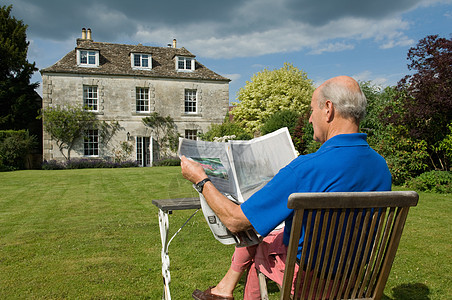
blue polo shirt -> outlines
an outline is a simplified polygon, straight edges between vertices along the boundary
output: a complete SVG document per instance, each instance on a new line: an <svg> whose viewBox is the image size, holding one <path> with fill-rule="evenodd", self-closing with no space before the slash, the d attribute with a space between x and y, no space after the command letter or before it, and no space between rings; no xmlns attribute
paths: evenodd
<svg viewBox="0 0 452 300"><path fill-rule="evenodd" d="M352 192L375 191L391 191L391 176L385 160L367 144L367 134L356 133L354 134L344 134L335 136L326 141L317 152L298 157L278 172L270 182L241 205L241 209L258 233L265 236L283 221L285 221L284 244L288 245L293 214L293 210L286 208L289 195L296 192ZM300 247L303 241L304 233L300 240Z"/></svg>

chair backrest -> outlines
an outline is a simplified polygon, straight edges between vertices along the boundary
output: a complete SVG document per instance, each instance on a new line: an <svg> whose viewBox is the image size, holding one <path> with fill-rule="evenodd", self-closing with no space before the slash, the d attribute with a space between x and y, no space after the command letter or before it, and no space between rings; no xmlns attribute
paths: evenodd
<svg viewBox="0 0 452 300"><path fill-rule="evenodd" d="M289 299L295 275L296 281L293 299L381 299L399 243L407 215L410 206L417 206L419 195L413 191L392 191L388 192L355 192L333 193L296 193L289 196L288 207L295 210L286 261L286 266L281 293L281 299ZM304 231L304 240L300 257L297 258L300 236ZM300 264L298 273L294 274L296 264Z"/></svg>

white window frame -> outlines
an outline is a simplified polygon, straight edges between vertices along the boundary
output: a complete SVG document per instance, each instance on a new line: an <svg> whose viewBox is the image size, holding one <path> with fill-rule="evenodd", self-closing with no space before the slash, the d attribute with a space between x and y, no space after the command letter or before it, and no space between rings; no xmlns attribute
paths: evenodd
<svg viewBox="0 0 452 300"><path fill-rule="evenodd" d="M198 112L198 103L197 98L198 100L198 94L196 89L185 89L184 92L184 113L187 114L197 114Z"/></svg>
<svg viewBox="0 0 452 300"><path fill-rule="evenodd" d="M185 129L184 136L186 139L197 140L198 140L198 130L194 129Z"/></svg>
<svg viewBox="0 0 452 300"><path fill-rule="evenodd" d="M148 70L152 69L152 58L151 54L141 53L132 53L131 56L131 65L132 69L139 69ZM147 56L148 64L148 66L143 66L144 58L144 56ZM139 57L139 61L140 65L138 66L135 65L135 59Z"/></svg>
<svg viewBox="0 0 452 300"><path fill-rule="evenodd" d="M150 91L149 87L136 87L136 112L139 113L149 113L150 111Z"/></svg>
<svg viewBox="0 0 452 300"><path fill-rule="evenodd" d="M90 50L78 49L77 52L77 65L83 67L98 67L99 65L99 51L95 50ZM82 60L84 53L87 57L86 58L86 62L82 62ZM93 64L90 60L90 57L91 58L95 59L94 60Z"/></svg>
<svg viewBox="0 0 452 300"><path fill-rule="evenodd" d="M98 112L99 110L99 97L98 88L97 86L89 85L83 85L83 108L88 111Z"/></svg>
<svg viewBox="0 0 452 300"><path fill-rule="evenodd" d="M181 71L189 72L195 70L195 58L193 57L191 57L177 56L176 63L176 70ZM180 66L179 63L183 63L183 67ZM190 64L187 63L188 60L190 60Z"/></svg>
<svg viewBox="0 0 452 300"><path fill-rule="evenodd" d="M96 129L85 130L83 148L84 157L99 157L99 139L100 139L99 135L99 131L100 130Z"/></svg>

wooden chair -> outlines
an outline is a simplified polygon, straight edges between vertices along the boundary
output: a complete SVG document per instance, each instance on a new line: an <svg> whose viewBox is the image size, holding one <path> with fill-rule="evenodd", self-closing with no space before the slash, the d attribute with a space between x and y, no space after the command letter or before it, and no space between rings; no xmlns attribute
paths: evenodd
<svg viewBox="0 0 452 300"><path fill-rule="evenodd" d="M286 262L286 266L283 283L281 289L281 299L381 299L399 243L408 212L410 206L416 206L418 201L418 193L411 191L392 191L390 192L356 192L334 193L296 193L289 196L288 207L294 210L294 215ZM298 243L304 226L305 237L301 257L297 258ZM265 278L261 272L259 278L261 286L262 299L267 299ZM294 275L297 266L299 271ZM294 292L292 287L295 279Z"/></svg>

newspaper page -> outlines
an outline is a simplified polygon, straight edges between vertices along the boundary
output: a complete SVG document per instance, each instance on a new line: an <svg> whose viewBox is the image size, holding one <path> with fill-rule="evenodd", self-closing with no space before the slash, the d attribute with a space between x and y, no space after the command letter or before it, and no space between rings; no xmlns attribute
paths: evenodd
<svg viewBox="0 0 452 300"><path fill-rule="evenodd" d="M238 198L237 188L235 182L232 168L225 144L225 143L201 141L179 138L179 148L178 150L179 156L184 155L201 164L205 171L207 176L209 177L216 188L223 194L230 194L234 200Z"/></svg>
<svg viewBox="0 0 452 300"><path fill-rule="evenodd" d="M285 166L298 156L287 128L283 128L258 138L253 139L249 141L237 141L231 140L228 145L229 155L231 159L231 164L234 172L238 194L238 201L241 203L247 200L249 197L260 189L275 176L280 169Z"/></svg>
<svg viewBox="0 0 452 300"><path fill-rule="evenodd" d="M283 128L267 135L247 141L239 141L231 140L225 143L197 141L180 138L178 155L184 155L200 163L216 188L228 198L236 204L242 203L271 180L276 173L294 159L297 155L287 128ZM259 243L262 237L257 234L254 230L233 234L224 226L208 205L202 194L200 194L201 207L206 220L215 238L223 244L235 244L239 247L248 246Z"/></svg>

